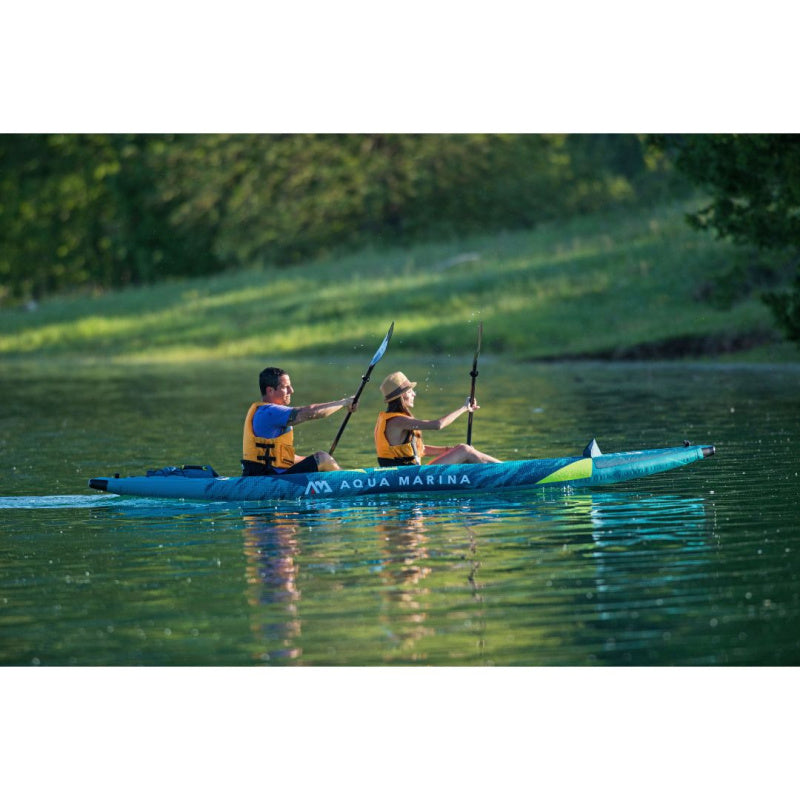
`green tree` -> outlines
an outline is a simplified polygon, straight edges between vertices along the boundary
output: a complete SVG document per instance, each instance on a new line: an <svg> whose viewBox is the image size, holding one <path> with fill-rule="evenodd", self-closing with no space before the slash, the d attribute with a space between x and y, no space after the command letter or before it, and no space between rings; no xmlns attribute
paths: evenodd
<svg viewBox="0 0 800 800"><path fill-rule="evenodd" d="M52 135L0 135L0 299L39 296L75 287L118 287L172 276L195 275L262 263L293 264L340 249L369 245L400 245L419 240L532 227L545 221L644 199L650 177L659 172L648 161L642 137L629 135L405 134L162 135L126 134Z"/></svg>
<svg viewBox="0 0 800 800"><path fill-rule="evenodd" d="M654 142L672 155L676 167L709 195L710 202L688 218L689 223L698 229L711 231L740 245L753 245L761 250L788 256L795 269L794 284L790 290L766 292L762 297L772 310L777 322L790 340L800 343L800 135L756 134L714 134L710 135L668 135L653 137Z"/></svg>
<svg viewBox="0 0 800 800"><path fill-rule="evenodd" d="M186 145L178 136L92 135L0 135L0 283L6 295L14 297L37 297L76 286L112 287L145 282L171 275L208 273L220 268L212 248L215 229L201 212L185 219L179 212L185 199L164 176L171 176L171 164Z"/></svg>

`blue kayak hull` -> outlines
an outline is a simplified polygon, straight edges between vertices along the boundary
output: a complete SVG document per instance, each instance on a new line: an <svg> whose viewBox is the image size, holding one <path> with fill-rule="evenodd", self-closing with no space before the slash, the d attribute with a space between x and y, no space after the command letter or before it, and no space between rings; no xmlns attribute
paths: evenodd
<svg viewBox="0 0 800 800"><path fill-rule="evenodd" d="M624 482L680 467L713 455L714 446L702 445L626 452L604 455L522 460L488 464L431 465L339 471L311 474L253 477L190 477L183 474L169 474L169 469L157 471L163 474L142 476L93 478L88 482L91 488L115 494L148 497L219 501L268 501L329 499L368 495L505 491L546 487L590 487Z"/></svg>

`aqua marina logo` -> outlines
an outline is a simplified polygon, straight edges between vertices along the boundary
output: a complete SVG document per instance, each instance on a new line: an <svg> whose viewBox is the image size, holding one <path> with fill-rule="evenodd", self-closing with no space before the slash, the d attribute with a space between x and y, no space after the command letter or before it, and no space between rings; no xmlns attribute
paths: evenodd
<svg viewBox="0 0 800 800"><path fill-rule="evenodd" d="M324 480L309 480L304 493L306 495L328 493L332 493L332 490L328 482Z"/></svg>

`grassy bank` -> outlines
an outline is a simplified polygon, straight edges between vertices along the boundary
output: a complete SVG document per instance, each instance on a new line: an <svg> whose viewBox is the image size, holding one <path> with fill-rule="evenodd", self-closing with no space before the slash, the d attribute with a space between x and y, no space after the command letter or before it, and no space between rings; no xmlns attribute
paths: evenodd
<svg viewBox="0 0 800 800"><path fill-rule="evenodd" d="M484 322L484 351L515 359L719 357L766 361L799 360L800 350L780 342L769 313L753 291L725 309L710 301L718 278L738 256L733 247L690 230L682 218L687 206L672 205L624 214L598 215L533 230L383 251L367 251L287 269L263 268L88 297L65 297L48 300L34 310L4 310L0 315L0 358L50 357L121 362L166 362L252 356L269 358L372 354L392 319L396 322L393 351L466 354L474 348L476 321Z"/></svg>

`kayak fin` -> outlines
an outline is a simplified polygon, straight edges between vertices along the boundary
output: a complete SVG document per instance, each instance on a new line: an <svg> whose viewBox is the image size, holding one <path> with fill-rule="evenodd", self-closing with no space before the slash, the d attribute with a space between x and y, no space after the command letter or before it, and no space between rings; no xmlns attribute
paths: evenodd
<svg viewBox="0 0 800 800"><path fill-rule="evenodd" d="M594 457L602 455L602 453L594 437L587 445L583 452L583 457Z"/></svg>

